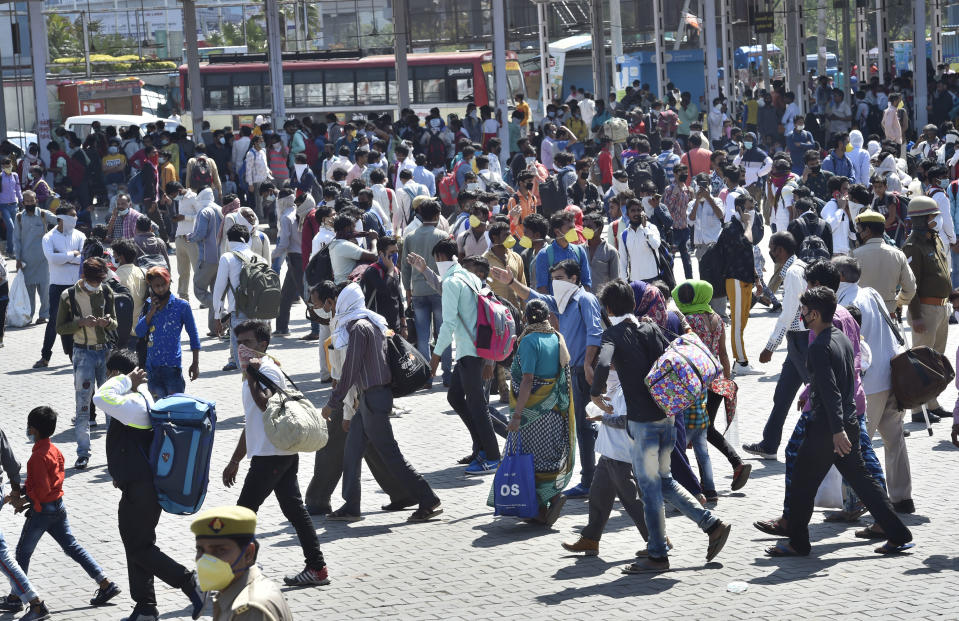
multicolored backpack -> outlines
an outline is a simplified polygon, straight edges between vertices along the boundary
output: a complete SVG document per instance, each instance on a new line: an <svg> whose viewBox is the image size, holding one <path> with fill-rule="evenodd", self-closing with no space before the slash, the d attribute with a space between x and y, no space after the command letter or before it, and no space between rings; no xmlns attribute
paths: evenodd
<svg viewBox="0 0 959 621"><path fill-rule="evenodd" d="M477 296L477 318L474 342L477 356L484 359L501 362L510 356L517 337L516 323L510 310L487 288L477 291L470 282L464 279L470 288ZM456 315L468 333L469 328L458 314Z"/></svg>
<svg viewBox="0 0 959 621"><path fill-rule="evenodd" d="M699 337L693 333L686 333L674 339L655 363L645 378L645 382L653 399L669 417L686 410L703 396L710 385L720 374L720 364Z"/></svg>

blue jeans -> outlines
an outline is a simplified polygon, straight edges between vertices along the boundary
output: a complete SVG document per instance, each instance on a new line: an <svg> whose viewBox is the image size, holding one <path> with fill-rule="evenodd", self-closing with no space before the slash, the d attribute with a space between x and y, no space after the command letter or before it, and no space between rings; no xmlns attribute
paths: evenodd
<svg viewBox="0 0 959 621"><path fill-rule="evenodd" d="M17 209L17 203L2 203L0 206L0 216L5 224L6 252L10 255L17 255L17 250L15 246L16 237L14 230L15 224L14 219Z"/></svg>
<svg viewBox="0 0 959 621"><path fill-rule="evenodd" d="M650 558L667 559L664 504L667 500L684 515L694 521L704 532L719 520L705 509L674 481L670 472L670 455L675 444L676 432L673 422L669 417L653 422L628 421L628 432L633 439L632 462L644 505L644 514L649 532L648 549Z"/></svg>
<svg viewBox="0 0 959 621"><path fill-rule="evenodd" d="M952 263L951 272L951 280L953 289L959 288L959 253L951 252Z"/></svg>
<svg viewBox="0 0 959 621"><path fill-rule="evenodd" d="M790 356L788 354L782 365L780 376L775 388L773 399L773 407L763 431L763 439L761 443L763 450L769 453L777 453L782 437L783 426L798 392L802 385L802 380L798 370Z"/></svg>
<svg viewBox="0 0 959 621"><path fill-rule="evenodd" d="M73 360L76 407L75 429L78 457L90 457L90 451L89 412L92 395L96 387L103 384L106 379L106 358L108 354L108 349L94 350L83 349L75 346L73 352Z"/></svg>
<svg viewBox="0 0 959 621"><path fill-rule="evenodd" d="M412 296L412 304L415 316L415 323L417 335L417 348L423 356L429 360L431 356L430 345L431 335L437 334L443 322L442 311L442 297L438 293L424 296ZM452 352L450 346L441 355L442 378L445 384L449 382L452 371Z"/></svg>
<svg viewBox="0 0 959 621"><path fill-rule="evenodd" d="M146 366L148 390L155 399L159 399L175 393L183 393L185 389L185 381L182 374L182 367L157 366L157 367Z"/></svg>
<svg viewBox="0 0 959 621"><path fill-rule="evenodd" d="M883 491L887 490L886 482L881 465L872 446L871 438L868 433L866 421L866 416L859 417L860 435L860 448L867 472L878 482ZM861 501L844 477L842 485L844 502L844 510L851 512L857 508Z"/></svg>
<svg viewBox="0 0 959 621"><path fill-rule="evenodd" d="M11 554L11 550L7 545L2 533L0 531L0 569L10 583L12 594L16 596L23 602L28 602L37 598L37 593L33 590L24 570L20 566Z"/></svg>
<svg viewBox="0 0 959 621"><path fill-rule="evenodd" d="M78 543L70 528L66 509L61 498L56 501L42 504L39 512L34 510L25 521L16 550L16 560L26 574L31 557L43 533L49 533L69 557L80 565L89 576L99 583L107 577L100 567L87 551Z"/></svg>
<svg viewBox="0 0 959 621"><path fill-rule="evenodd" d="M687 437L693 448L699 470L702 488L706 497L711 497L716 495L716 491L711 463L709 456L707 437L709 427L700 429L688 430Z"/></svg>
<svg viewBox="0 0 959 621"><path fill-rule="evenodd" d="M230 360L239 368L239 360L237 351L238 347L235 334L235 328L248 318L236 309L233 309L230 318Z"/></svg>
<svg viewBox="0 0 959 621"><path fill-rule="evenodd" d="M673 243L679 250L686 279L693 279L693 274L691 258L689 251L690 228L672 228Z"/></svg>
<svg viewBox="0 0 959 621"><path fill-rule="evenodd" d="M571 379L576 425L577 438L580 454L581 468L581 475L580 484L586 488L590 487L595 472L595 443L597 433L592 423L586 420L586 407L590 400L590 384L586 381L583 367L572 367L571 372Z"/></svg>

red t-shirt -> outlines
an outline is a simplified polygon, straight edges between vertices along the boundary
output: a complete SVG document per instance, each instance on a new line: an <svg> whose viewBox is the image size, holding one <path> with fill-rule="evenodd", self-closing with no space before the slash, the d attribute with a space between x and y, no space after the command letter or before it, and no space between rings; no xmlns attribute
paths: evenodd
<svg viewBox="0 0 959 621"><path fill-rule="evenodd" d="M33 509L41 512L41 504L52 502L59 499L63 496L62 486L65 476L63 455L55 445L48 439L38 439L34 445L32 454L27 464L27 479L24 485L26 493L33 502Z"/></svg>

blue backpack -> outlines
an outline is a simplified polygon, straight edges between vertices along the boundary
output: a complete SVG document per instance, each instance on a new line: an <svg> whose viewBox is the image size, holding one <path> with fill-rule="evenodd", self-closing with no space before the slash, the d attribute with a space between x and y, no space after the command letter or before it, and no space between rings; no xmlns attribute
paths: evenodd
<svg viewBox="0 0 959 621"><path fill-rule="evenodd" d="M181 515L195 514L201 507L207 491L216 420L215 403L183 394L175 394L156 401L150 412L150 418L154 433L149 459L159 504L165 512Z"/></svg>

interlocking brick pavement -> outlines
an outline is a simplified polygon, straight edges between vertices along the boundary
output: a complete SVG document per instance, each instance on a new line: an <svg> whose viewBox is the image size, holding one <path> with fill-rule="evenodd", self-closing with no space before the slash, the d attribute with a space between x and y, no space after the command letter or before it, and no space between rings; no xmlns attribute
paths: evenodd
<svg viewBox="0 0 959 621"><path fill-rule="evenodd" d="M596 558L567 555L559 543L573 539L588 517L586 501L569 501L553 531L494 516L486 501L491 477L466 478L454 461L469 451L469 436L439 388L400 400L412 412L392 421L403 454L429 480L442 500L446 512L431 524L407 524L407 513L384 513L378 508L388 500L366 471L363 476L365 520L347 525L314 518L333 581L328 587L285 591L297 619L368 619L584 618L819 619L838 616L855 619L959 619L959 599L955 595L959 542L955 532L959 453L948 441L948 421L938 424L931 438L917 424L907 423L917 514L904 517L918 544L909 555L882 558L871 551L876 544L853 538L853 525L823 524L821 511L815 512L811 529L814 556L803 559L768 559L762 549L774 540L753 529L751 521L780 515L783 490L783 462L753 460L753 478L740 492L730 493L731 470L718 451L710 452L721 497L716 512L734 526L728 544L715 561L705 563L706 536L684 517L669 516L666 529L675 545L669 573L652 577L621 575L620 570L644 544L628 517L616 506ZM119 492L111 486L105 467L103 422L94 434L91 468L81 473L68 468L64 495L75 535L125 592L109 607L94 610L87 603L96 585L46 537L40 542L30 567L31 579L58 619L118 619L131 611L123 552L115 525ZM72 371L58 345L49 369L34 371L29 368L39 355L43 326L9 330L0 357L0 421L24 467L30 450L24 437L26 412L38 404L52 405L60 414L56 440L70 467L75 459ZM227 359L227 344L204 338L200 378L187 391L217 401L219 422L206 507L234 503L240 490L225 488L219 478L239 435L242 418L239 376L218 371ZM271 498L259 513L260 562L266 574L276 579L302 569L303 558L295 536ZM771 405L775 379L785 353L783 346L763 368L767 375L741 379L740 440L757 441ZM329 390L318 382L316 345L285 337L276 340L270 351L317 404L325 403ZM163 514L158 529L159 546L188 567L194 557L188 518ZM775 318L760 308L748 322L747 351L757 360ZM188 619L183 594L157 581L157 592L163 619ZM9 545L15 545L23 520L8 509L0 512L0 526ZM312 456L302 455L300 465L301 489L305 490L312 472ZM746 581L749 590L736 595L725 589L733 581ZM948 410L956 400L956 390L950 386L941 401ZM950 357L959 343L955 327L950 328ZM293 321L293 335L305 334L305 320ZM797 417L792 412L785 426L787 438ZM201 327L206 314L196 311ZM302 318L302 304L293 313Z"/></svg>

